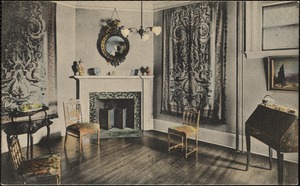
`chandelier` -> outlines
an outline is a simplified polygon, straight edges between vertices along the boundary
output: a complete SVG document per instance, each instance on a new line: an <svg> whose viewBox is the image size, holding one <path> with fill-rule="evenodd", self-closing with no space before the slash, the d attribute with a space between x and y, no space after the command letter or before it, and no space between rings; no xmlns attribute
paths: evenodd
<svg viewBox="0 0 300 186"><path fill-rule="evenodd" d="M143 28L143 3L141 0L141 24L140 29L132 28L130 28L128 29L123 26L122 25L121 32L124 37L128 37L129 33L133 33L134 35L139 34L142 40L145 41L149 39L149 33L152 31L155 35L159 35L161 32L161 27L159 26L148 27L144 29Z"/></svg>

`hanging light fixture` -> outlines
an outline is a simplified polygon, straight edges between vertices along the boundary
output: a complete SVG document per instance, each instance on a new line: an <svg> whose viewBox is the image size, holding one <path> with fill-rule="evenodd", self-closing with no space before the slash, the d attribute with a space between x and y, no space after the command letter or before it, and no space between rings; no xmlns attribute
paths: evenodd
<svg viewBox="0 0 300 186"><path fill-rule="evenodd" d="M121 30L122 35L125 37L127 37L131 31L134 35L139 34L142 40L145 41L149 39L149 33L152 31L155 35L159 35L161 32L161 27L159 26L147 27L144 31L143 26L143 1L141 1L141 24L140 29L132 28L130 28L128 29L123 26Z"/></svg>

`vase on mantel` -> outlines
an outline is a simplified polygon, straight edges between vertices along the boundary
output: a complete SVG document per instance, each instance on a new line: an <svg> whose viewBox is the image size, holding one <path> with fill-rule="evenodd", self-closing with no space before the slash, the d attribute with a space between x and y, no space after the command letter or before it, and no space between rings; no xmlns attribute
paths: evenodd
<svg viewBox="0 0 300 186"><path fill-rule="evenodd" d="M144 74L146 71L146 70L143 66L140 68L140 70L142 74L143 76Z"/></svg>
<svg viewBox="0 0 300 186"><path fill-rule="evenodd" d="M79 76L84 76L84 68L83 61L80 59L78 63L78 68Z"/></svg>
<svg viewBox="0 0 300 186"><path fill-rule="evenodd" d="M150 74L150 68L147 66L145 69L147 75L149 76Z"/></svg>
<svg viewBox="0 0 300 186"><path fill-rule="evenodd" d="M74 74L74 76L76 76L78 72L78 65L77 61L74 61L72 67L71 65L72 69L72 70Z"/></svg>

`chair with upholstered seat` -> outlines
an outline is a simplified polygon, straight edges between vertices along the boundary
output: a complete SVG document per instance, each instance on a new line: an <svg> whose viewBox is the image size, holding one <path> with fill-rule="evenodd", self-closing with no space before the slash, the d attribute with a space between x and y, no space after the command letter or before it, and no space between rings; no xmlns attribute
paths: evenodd
<svg viewBox="0 0 300 186"><path fill-rule="evenodd" d="M189 109L190 110L184 110L183 115L183 121L182 125L178 126L173 126L168 128L168 151L179 148L182 150L185 150L185 158L186 158L195 151L197 157L198 149L198 134L200 119L200 111L197 111ZM171 145L171 136L176 136L181 138L181 142ZM188 143L188 138L194 138L195 140L195 146L193 149Z"/></svg>
<svg viewBox="0 0 300 186"><path fill-rule="evenodd" d="M69 135L75 137L79 139L79 151L81 154L81 149L83 148L82 143L82 141L83 137L90 136L97 133L97 143L99 146L100 140L100 126L98 123L86 122L83 121L80 100L76 99L75 99L68 101L64 102L63 107L64 105L64 112L66 129L66 133L64 147L66 149L67 136Z"/></svg>
<svg viewBox="0 0 300 186"><path fill-rule="evenodd" d="M52 177L55 178L55 183L60 185L61 181L61 173L60 158L60 154L49 154L49 155L36 158L29 160L26 161L24 158L17 134L9 137L8 141L8 146L14 168L22 182L27 183L42 183L39 181L41 181L48 177Z"/></svg>

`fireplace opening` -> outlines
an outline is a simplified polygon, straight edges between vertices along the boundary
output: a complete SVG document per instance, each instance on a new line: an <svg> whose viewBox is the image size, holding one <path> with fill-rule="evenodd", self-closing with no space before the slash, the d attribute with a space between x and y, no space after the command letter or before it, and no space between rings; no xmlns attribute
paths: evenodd
<svg viewBox="0 0 300 186"><path fill-rule="evenodd" d="M99 103L98 107L99 109L99 121L101 129L109 130L113 128L123 129L128 128L134 129L134 100L132 99L103 99L98 101Z"/></svg>
<svg viewBox="0 0 300 186"><path fill-rule="evenodd" d="M106 131L114 132L109 134L116 134L115 132L121 135L118 136L123 136L123 132L127 133L136 132L140 133L141 129L141 92L89 92L90 110L90 121L93 122L99 123L101 128L101 133Z"/></svg>

